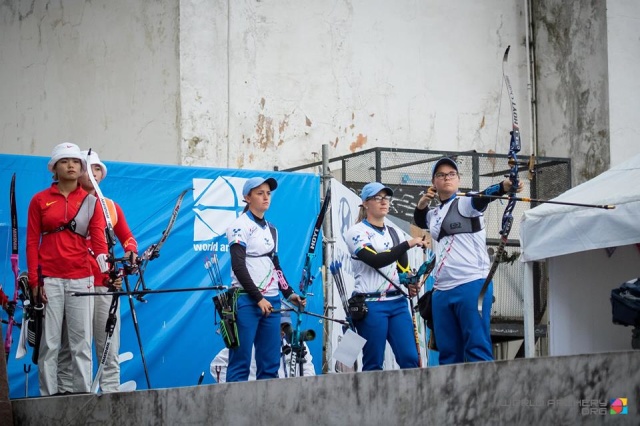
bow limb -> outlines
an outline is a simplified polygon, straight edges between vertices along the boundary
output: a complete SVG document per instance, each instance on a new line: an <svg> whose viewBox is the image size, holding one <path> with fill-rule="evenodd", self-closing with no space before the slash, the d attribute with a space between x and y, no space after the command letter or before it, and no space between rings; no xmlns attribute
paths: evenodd
<svg viewBox="0 0 640 426"><path fill-rule="evenodd" d="M138 290L139 286L142 285L142 289L146 291L147 289L143 279L144 272L149 261L159 257L160 250L166 241L175 223L183 200L185 196L192 188L187 188L181 192L173 208L169 221L160 238L157 242L150 245L137 260L135 265L139 274L139 278L133 290ZM142 300L140 295L137 300Z"/></svg>
<svg viewBox="0 0 640 426"><path fill-rule="evenodd" d="M160 239L155 243L150 246L145 251L142 256L140 256L142 262L152 260L159 256L159 251L166 241L177 218L180 208L182 201L186 194L190 189L186 189L182 191L177 200L172 211L169 222L163 231Z"/></svg>
<svg viewBox="0 0 640 426"><path fill-rule="evenodd" d="M510 168L508 177L512 185L506 195L510 197L502 217L502 223L500 233L500 242L496 251L495 257L491 267L479 294L477 303L478 313L482 316L483 301L488 287L496 271L506 245L508 241L508 237L513 224L513 211L517 202L513 197L517 190L519 185L519 172L517 155L521 149L521 142L518 118L518 113L516 105L515 98L509 77L505 70L508 59L508 55L510 50L510 46L508 46L503 57L502 69L503 75L503 80L507 90L510 102L512 119L512 126L509 149L507 157Z"/></svg>
<svg viewBox="0 0 640 426"><path fill-rule="evenodd" d="M18 239L18 228L17 211L15 195L15 184L16 176L15 172L12 176L10 188L10 203L11 225L11 234L12 248L10 260L13 273L14 273L14 291L12 303L16 303L18 298L19 292L18 278L19 276L19 261L18 248L19 244ZM8 319L8 324L4 344L6 358L8 362L11 347L13 342L12 330L15 323L13 312Z"/></svg>

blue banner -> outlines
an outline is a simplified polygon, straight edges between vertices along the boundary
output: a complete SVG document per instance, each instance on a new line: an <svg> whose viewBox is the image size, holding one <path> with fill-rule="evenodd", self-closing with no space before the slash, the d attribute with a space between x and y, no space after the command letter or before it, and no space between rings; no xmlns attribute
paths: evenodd
<svg viewBox="0 0 640 426"><path fill-rule="evenodd" d="M100 186L104 195L120 204L142 252L161 238L180 193L187 190L176 221L157 259L149 262L144 276L147 287L154 290L212 286L205 262L216 253L225 286L230 283L230 259L225 231L228 224L238 216L244 207L242 187L246 179L256 176L273 177L279 182L266 217L279 231L278 252L284 272L290 284L297 291L314 223L320 207L320 177L311 174L106 162L109 174ZM201 374L205 372L204 384L215 382L209 373L209 363L224 345L214 322L213 290L145 295L146 303L133 301L152 389L196 385ZM49 186L52 182L45 157L0 155L0 250L2 262L0 278L4 292L12 299L14 278L10 266L10 228L9 191L11 176L15 172L20 245L20 271L26 270L26 227L28 205L33 195ZM147 389L140 352L127 296L121 298L121 354L131 352L134 358L121 364L121 382L135 381L138 389ZM31 349L23 359L14 358L20 330L14 327L14 342L8 363L10 398L25 397L25 367L31 363ZM316 331L317 338L309 344L317 373L321 372L322 350L322 323L315 318L304 316L302 327ZM310 292L315 295L308 300L307 310L322 313L322 278L319 274ZM29 396L38 396L37 366L33 365L29 374ZM318 272L322 263L322 244L318 244L312 270ZM21 323L22 309L18 307L15 318ZM138 277L133 274L129 283L134 286ZM123 255L119 244L115 255ZM98 363L94 356L94 371Z"/></svg>

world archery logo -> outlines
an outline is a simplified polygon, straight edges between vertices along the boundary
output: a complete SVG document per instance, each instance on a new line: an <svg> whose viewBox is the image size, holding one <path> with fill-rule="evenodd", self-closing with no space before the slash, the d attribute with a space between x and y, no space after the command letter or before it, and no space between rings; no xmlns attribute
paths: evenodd
<svg viewBox="0 0 640 426"><path fill-rule="evenodd" d="M628 398L617 398L610 400L610 406L609 413L612 415L624 415L628 414L628 409L627 404Z"/></svg>
<svg viewBox="0 0 640 426"><path fill-rule="evenodd" d="M193 178L194 198L194 208L193 247L195 251L205 251L224 252L228 251L228 243L226 237L226 231L229 226L241 213L244 207L242 196L242 188L247 178L227 176L220 176L214 179Z"/></svg>

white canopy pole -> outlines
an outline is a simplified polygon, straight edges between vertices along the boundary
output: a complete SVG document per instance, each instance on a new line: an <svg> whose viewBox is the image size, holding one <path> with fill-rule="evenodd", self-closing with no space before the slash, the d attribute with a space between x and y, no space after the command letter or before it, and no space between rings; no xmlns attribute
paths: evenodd
<svg viewBox="0 0 640 426"><path fill-rule="evenodd" d="M535 330L533 282L533 262L525 262L524 265L523 301L524 313L524 334L525 356L527 358L531 358L535 356Z"/></svg>

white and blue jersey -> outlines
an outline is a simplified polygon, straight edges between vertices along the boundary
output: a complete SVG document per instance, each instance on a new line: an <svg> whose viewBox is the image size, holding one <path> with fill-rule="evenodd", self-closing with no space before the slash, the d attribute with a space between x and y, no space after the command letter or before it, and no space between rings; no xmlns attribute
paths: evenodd
<svg viewBox="0 0 640 426"><path fill-rule="evenodd" d="M435 279L434 289L443 290L449 290L466 283L476 280L486 278L490 268L490 264L486 246L486 232L484 228L483 213L473 208L472 198L460 197L457 203L453 203L455 195L449 201L428 211L426 220L432 240L433 249L437 260L433 275ZM441 226L452 205L456 204L460 215L467 218L476 217L480 218L482 229L476 232L445 235L437 242L437 238L441 235Z"/></svg>
<svg viewBox="0 0 640 426"><path fill-rule="evenodd" d="M373 268L356 257L357 253L361 250L371 249L378 253L384 252L390 250L395 244L389 232L388 224L383 231L376 229L365 220L363 220L348 229L344 237L347 244L353 260L353 272L355 280L354 292L359 293L383 293L397 290L396 288ZM398 286L400 285L396 262L378 269ZM399 243L406 241L404 233L398 233ZM403 296L395 296L386 299L393 299ZM379 297L370 300L382 300Z"/></svg>
<svg viewBox="0 0 640 426"><path fill-rule="evenodd" d="M241 244L246 250L246 267L254 283L258 288L264 297L279 296L278 277L273 262L272 257L277 251L276 243L273 236L269 225L261 226L256 223L251 212L248 211L237 218L230 226L227 230L227 237L230 247L234 244ZM232 269L231 275L233 287L243 288Z"/></svg>

